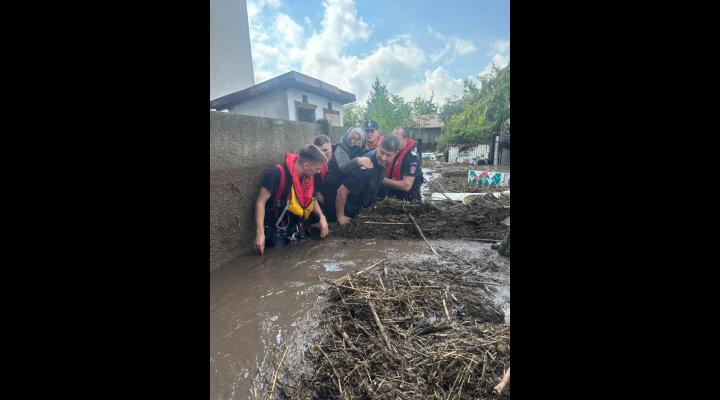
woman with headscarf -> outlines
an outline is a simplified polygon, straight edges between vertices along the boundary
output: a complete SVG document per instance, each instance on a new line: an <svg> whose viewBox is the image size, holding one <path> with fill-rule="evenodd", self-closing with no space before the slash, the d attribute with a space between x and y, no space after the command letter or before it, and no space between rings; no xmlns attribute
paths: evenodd
<svg viewBox="0 0 720 400"><path fill-rule="evenodd" d="M327 210L326 215L329 221L333 221L335 217L334 208L334 201L337 190L342 182L354 169L360 168L373 169L373 164L370 158L361 156L365 151L366 138L363 130L357 127L350 127L340 142L333 146L332 157L328 163L322 195L323 199L323 210Z"/></svg>

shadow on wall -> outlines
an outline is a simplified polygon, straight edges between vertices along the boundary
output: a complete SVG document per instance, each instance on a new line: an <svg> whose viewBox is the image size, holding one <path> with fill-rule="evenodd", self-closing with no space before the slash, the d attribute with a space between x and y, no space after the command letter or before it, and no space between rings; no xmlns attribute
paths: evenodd
<svg viewBox="0 0 720 400"><path fill-rule="evenodd" d="M283 159L286 153L295 153L303 146L312 143L315 137L322 132L319 124L274 119L211 111L210 116L210 270L216 269L225 262L239 255L250 253L255 232L254 213L254 204L262 177L269 168ZM330 127L330 136L333 144L339 140L344 132L343 127Z"/></svg>

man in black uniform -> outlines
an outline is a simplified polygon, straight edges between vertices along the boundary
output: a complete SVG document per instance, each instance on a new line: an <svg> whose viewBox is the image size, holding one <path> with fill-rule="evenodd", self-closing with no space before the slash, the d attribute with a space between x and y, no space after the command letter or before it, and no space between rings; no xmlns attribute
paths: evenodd
<svg viewBox="0 0 720 400"><path fill-rule="evenodd" d="M399 139L401 149L399 153L385 171L385 176L383 183L386 187L388 196L413 202L422 202L420 189L424 181L421 165L421 158L412 150L417 143L409 136L409 131L403 127L394 128L393 134Z"/></svg>
<svg viewBox="0 0 720 400"><path fill-rule="evenodd" d="M377 193L382 185L385 168L397 154L400 144L398 138L392 135L384 135L377 148L365 154L373 162L373 169L354 169L337 190L335 205L337 220L341 225L345 225L358 215L361 209L369 206L377 200Z"/></svg>

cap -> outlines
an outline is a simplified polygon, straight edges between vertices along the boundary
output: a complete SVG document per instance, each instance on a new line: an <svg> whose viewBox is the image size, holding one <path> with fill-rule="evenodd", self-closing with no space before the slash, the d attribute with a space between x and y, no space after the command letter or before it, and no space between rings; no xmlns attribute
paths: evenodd
<svg viewBox="0 0 720 400"><path fill-rule="evenodd" d="M367 121L364 126L364 130L377 130L378 128L378 123L375 121Z"/></svg>

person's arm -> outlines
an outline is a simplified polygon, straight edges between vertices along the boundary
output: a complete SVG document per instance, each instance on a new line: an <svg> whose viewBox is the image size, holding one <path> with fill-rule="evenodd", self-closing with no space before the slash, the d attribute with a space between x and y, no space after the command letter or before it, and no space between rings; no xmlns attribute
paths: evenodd
<svg viewBox="0 0 720 400"><path fill-rule="evenodd" d="M339 187L337 191L336 202L336 211L337 219L341 226L347 224L352 220L344 215L344 211L345 205L349 191L347 187L344 184Z"/></svg>
<svg viewBox="0 0 720 400"><path fill-rule="evenodd" d="M367 157L358 157L350 159L346 152L339 149L334 155L339 168L342 174L347 175L357 168L362 167L369 169L374 167L371 160Z"/></svg>
<svg viewBox="0 0 720 400"><path fill-rule="evenodd" d="M261 187L255 204L255 214L256 232L256 236L254 244L254 248L262 255L264 254L265 242L264 224L265 210L265 205L268 199L272 196L266 187Z"/></svg>
<svg viewBox="0 0 720 400"><path fill-rule="evenodd" d="M389 178L383 178L383 184L393 189L408 192L410 191L414 183L416 176L406 176L401 180L393 180Z"/></svg>
<svg viewBox="0 0 720 400"><path fill-rule="evenodd" d="M319 223L321 228L321 232L320 234L321 238L325 238L328 234L329 233L329 229L326 218L323 212L316 199L314 204L313 211L319 219Z"/></svg>

